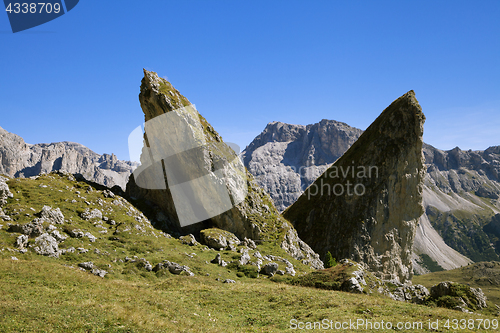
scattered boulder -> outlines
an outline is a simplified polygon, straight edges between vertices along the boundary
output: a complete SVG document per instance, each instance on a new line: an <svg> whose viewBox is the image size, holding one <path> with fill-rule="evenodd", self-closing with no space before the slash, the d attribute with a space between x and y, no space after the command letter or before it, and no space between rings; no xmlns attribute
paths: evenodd
<svg viewBox="0 0 500 333"><path fill-rule="evenodd" d="M58 230L54 230L49 234L53 237L59 242L61 242L67 239L67 237L63 235L62 236Z"/></svg>
<svg viewBox="0 0 500 333"><path fill-rule="evenodd" d="M4 221L10 221L12 220L10 216L6 215L5 214L1 208L0 209L0 219L2 219Z"/></svg>
<svg viewBox="0 0 500 333"><path fill-rule="evenodd" d="M260 271L260 273L270 276L273 276L278 270L278 264L273 262L265 264Z"/></svg>
<svg viewBox="0 0 500 333"><path fill-rule="evenodd" d="M256 249L257 247L254 241L251 239L245 237L242 243L242 245L246 246L251 249Z"/></svg>
<svg viewBox="0 0 500 333"><path fill-rule="evenodd" d="M15 246L20 249L24 249L27 246L28 242L28 236L25 235L21 235L17 237L16 241Z"/></svg>
<svg viewBox="0 0 500 333"><path fill-rule="evenodd" d="M449 281L445 281L431 287L430 294L431 300L435 301L438 306L451 307L463 311L464 309L462 302L470 309L475 310L482 309L487 307L487 299L483 292L480 288L473 288L469 286Z"/></svg>
<svg viewBox="0 0 500 333"><path fill-rule="evenodd" d="M154 272L156 272L161 271L159 270L166 268L163 265L163 263L159 263L155 265L152 270Z"/></svg>
<svg viewBox="0 0 500 333"><path fill-rule="evenodd" d="M90 270L94 268L94 266L93 262L84 262L79 264L78 265L78 266L84 268L86 270Z"/></svg>
<svg viewBox="0 0 500 333"><path fill-rule="evenodd" d="M67 249L63 249L61 250L61 254L72 253L74 253L76 251L74 247L71 247Z"/></svg>
<svg viewBox="0 0 500 333"><path fill-rule="evenodd" d="M224 260L223 261L220 253L218 253L215 258L211 261L211 263L220 265L221 266L225 267L227 264Z"/></svg>
<svg viewBox="0 0 500 333"><path fill-rule="evenodd" d="M244 251L239 260L239 264L241 265L245 265L249 263L251 259L250 254L249 256L248 251L245 252Z"/></svg>
<svg viewBox="0 0 500 333"><path fill-rule="evenodd" d="M393 299L399 301L403 301L410 302L418 304L424 304L427 300L427 298L430 294L427 288L421 285L413 285L393 283L399 286L391 292L388 292L386 288L382 293L384 293Z"/></svg>
<svg viewBox="0 0 500 333"><path fill-rule="evenodd" d="M81 238L85 236L84 232L79 229L74 229L69 232L70 236L74 238Z"/></svg>
<svg viewBox="0 0 500 333"><path fill-rule="evenodd" d="M172 262L168 267L169 271L173 274L179 275L180 274L184 272L188 274L186 275L193 276L194 276L194 273L191 272L189 267L184 265L182 265L182 266L176 263Z"/></svg>
<svg viewBox="0 0 500 333"><path fill-rule="evenodd" d="M102 213L99 209L95 209L91 210L88 208L82 213L81 212L81 217L85 220L97 219L101 220L103 216Z"/></svg>
<svg viewBox="0 0 500 333"><path fill-rule="evenodd" d="M89 271L93 274L102 278L104 278L104 277L108 272L104 270L102 270L94 266L93 262L84 262L77 265L85 270Z"/></svg>
<svg viewBox="0 0 500 333"><path fill-rule="evenodd" d="M38 254L48 256L59 258L59 253L58 243L56 239L47 233L45 233L35 238L35 245L34 249Z"/></svg>
<svg viewBox="0 0 500 333"><path fill-rule="evenodd" d="M107 198L115 198L115 194L112 191L108 190L104 190L103 193L104 197Z"/></svg>
<svg viewBox="0 0 500 333"><path fill-rule="evenodd" d="M145 269L145 270L149 272L153 271L153 267L150 262L145 259L146 258L140 258L139 261L139 267L141 267Z"/></svg>
<svg viewBox="0 0 500 333"><path fill-rule="evenodd" d="M349 292L356 293L363 293L364 289L362 285L360 283L355 277L351 277L344 282L342 286L342 290Z"/></svg>
<svg viewBox="0 0 500 333"><path fill-rule="evenodd" d="M292 264L292 266L288 266L285 268L285 272L290 275L293 276L297 275L296 274L296 272L293 266Z"/></svg>
<svg viewBox="0 0 500 333"><path fill-rule="evenodd" d="M64 216L60 210L59 208L53 209L49 206L43 206L42 210L39 215L40 215L40 219L41 218L47 222L53 224L63 224L64 222Z"/></svg>
<svg viewBox="0 0 500 333"><path fill-rule="evenodd" d="M236 283L236 281L231 279L227 279L222 282L224 283Z"/></svg>
<svg viewBox="0 0 500 333"><path fill-rule="evenodd" d="M89 240L91 242L95 242L97 238L90 233L88 232L87 232L83 235L86 236Z"/></svg>
<svg viewBox="0 0 500 333"><path fill-rule="evenodd" d="M192 246L198 245L198 243L195 238L194 235L190 234L189 235L183 236L182 236L178 239L182 242L181 243Z"/></svg>
<svg viewBox="0 0 500 333"><path fill-rule="evenodd" d="M240 240L231 232L215 228L201 230L200 234L201 242L210 247L218 250L227 248L229 244L236 245L240 245Z"/></svg>
<svg viewBox="0 0 500 333"><path fill-rule="evenodd" d="M93 268L91 272L93 274L102 278L104 278L107 273L108 273L107 271L95 268Z"/></svg>
<svg viewBox="0 0 500 333"><path fill-rule="evenodd" d="M191 272L189 267L184 265L180 265L174 262L171 262L167 260L162 261L164 262L159 263L152 268L152 271L157 272L164 269L168 269L170 273L177 275L184 274L190 276L194 276L194 273Z"/></svg>
<svg viewBox="0 0 500 333"><path fill-rule="evenodd" d="M10 232L16 232L21 233L25 235L33 237L41 235L43 232L43 220L39 218L36 218L29 223L21 225L20 224L10 225L9 229L7 230Z"/></svg>
<svg viewBox="0 0 500 333"><path fill-rule="evenodd" d="M13 194L10 191L9 187L7 183L8 179L2 176L0 176L0 208L7 203L7 199L9 198L13 198Z"/></svg>

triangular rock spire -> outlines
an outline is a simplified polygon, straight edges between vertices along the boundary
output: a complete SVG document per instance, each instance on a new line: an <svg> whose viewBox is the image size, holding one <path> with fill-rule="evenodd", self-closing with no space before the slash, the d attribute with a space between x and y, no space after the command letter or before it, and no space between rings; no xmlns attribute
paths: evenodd
<svg viewBox="0 0 500 333"><path fill-rule="evenodd" d="M424 173L422 147L423 126L425 119L413 89L393 102L369 127L342 157L337 160L330 168L309 187L295 203L284 212L283 216L295 226L300 237L322 256L329 251L337 260L347 258L360 262L383 279L391 279L403 282L412 278L411 254L418 219L423 214L422 197L422 185Z"/></svg>
<svg viewBox="0 0 500 333"><path fill-rule="evenodd" d="M267 193L259 187L245 168L236 154L223 140L210 124L198 112L191 103L174 88L171 83L152 72L144 70L139 98L145 117L145 134L138 126L136 136L143 144L141 156L141 165L132 175L127 186L127 191L130 196L143 199L155 205L161 213L158 221L164 223L158 227L170 232L176 231L182 234L192 233L196 234L206 228L215 227L232 232L241 239L247 238L257 240L279 242L282 248L295 258L301 260L315 268L323 268L319 256L312 251L309 246L299 239L294 228L280 216Z"/></svg>

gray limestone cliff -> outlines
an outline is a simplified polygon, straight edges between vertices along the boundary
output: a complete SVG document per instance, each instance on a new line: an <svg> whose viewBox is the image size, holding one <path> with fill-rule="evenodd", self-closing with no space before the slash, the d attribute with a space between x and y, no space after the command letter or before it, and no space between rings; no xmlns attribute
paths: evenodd
<svg viewBox="0 0 500 333"><path fill-rule="evenodd" d="M432 227L447 244L467 258L466 262L462 260L461 266L470 262L469 258L476 262L483 261L500 260L500 233L490 226L494 225L495 215L500 213L500 146L491 147L483 151L461 151L458 147L447 151L440 150L428 145L424 145L424 151L426 171L423 196L426 213L423 217L422 226L426 224ZM446 269L454 268L447 256L440 254L435 254L431 242L424 239L427 235L417 234L415 249L417 253L426 253L442 267Z"/></svg>
<svg viewBox="0 0 500 333"><path fill-rule="evenodd" d="M126 190L130 196L146 200L159 208L164 221L162 228L170 231L175 230L181 233L196 233L211 227L215 227L232 232L240 239L247 238L254 240L278 242L292 256L316 268L323 267L318 255L298 237L295 228L281 217L266 192L260 188L245 168L236 154L222 139L212 126L203 118L189 101L166 80L160 77L155 73L144 70L144 78L142 79L139 98L145 117L145 133L139 135L143 142L141 157L141 165L131 176ZM218 209L226 206L222 200L228 194L228 209ZM199 218L198 222L185 224L184 220ZM210 182L199 181L209 176Z"/></svg>
<svg viewBox="0 0 500 333"><path fill-rule="evenodd" d="M125 189L128 178L132 171L134 163L118 160L115 155L99 155L81 144L69 142L63 142L47 144L27 144L20 136L8 132L0 127L0 173L12 177L20 177L25 178L55 171L64 171L75 174L80 174L90 181L110 187L117 185Z"/></svg>
<svg viewBox="0 0 500 333"><path fill-rule="evenodd" d="M363 131L340 122L324 119L318 123L305 126L301 125L294 125L277 122L269 123L262 133L256 137L248 147L242 152L241 156L246 167L256 180L270 195L279 211L282 211L296 201L306 188L315 180L353 144Z"/></svg>
<svg viewBox="0 0 500 333"><path fill-rule="evenodd" d="M360 262L383 279L404 282L411 279L413 274L411 258L414 239L418 220L423 213L422 192L424 174L422 146L423 125L425 118L415 97L414 92L410 91L395 101L387 108L381 114L346 152L305 191L294 204L284 211L283 216L295 226L300 237L322 256L329 252L337 259L347 258Z"/></svg>

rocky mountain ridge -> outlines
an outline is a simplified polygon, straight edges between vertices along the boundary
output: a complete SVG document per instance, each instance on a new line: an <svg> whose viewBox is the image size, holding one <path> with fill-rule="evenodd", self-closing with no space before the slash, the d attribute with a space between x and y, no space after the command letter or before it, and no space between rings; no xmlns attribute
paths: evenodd
<svg viewBox="0 0 500 333"><path fill-rule="evenodd" d="M268 124L262 133L258 135L242 153L241 157L246 167L259 183L271 196L278 210L282 211L296 201L306 188L315 180L334 162L358 139L362 132L361 130L340 122L324 119L318 123L307 125L292 125L279 122L272 122Z"/></svg>
<svg viewBox="0 0 500 333"><path fill-rule="evenodd" d="M424 186L424 201L426 208L426 213L422 218L435 229L448 245L465 256L476 262L480 261L499 260L500 248L498 241L499 234L492 228L487 228L495 223L494 218L496 214L500 213L500 181L499 177L500 165L500 146L489 148L483 151L463 151L457 148L447 151L442 151L426 144L424 151L427 170ZM451 268L442 256L436 256L435 260L443 267L447 269ZM421 248L417 238L417 249Z"/></svg>
<svg viewBox="0 0 500 333"><path fill-rule="evenodd" d="M113 154L107 154L99 155L88 148L80 144L71 142L62 142L46 144L28 144L19 136L9 132L0 127L0 173L10 177L23 178L27 178L54 171L65 171L74 174L80 174L85 178L90 181L110 187L117 185L124 190L129 177L133 169L138 164L120 160Z"/></svg>

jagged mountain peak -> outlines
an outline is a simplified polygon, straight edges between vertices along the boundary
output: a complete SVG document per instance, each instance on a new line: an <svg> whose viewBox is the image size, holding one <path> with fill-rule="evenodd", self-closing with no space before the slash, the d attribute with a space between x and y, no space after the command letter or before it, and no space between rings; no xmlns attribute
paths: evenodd
<svg viewBox="0 0 500 333"><path fill-rule="evenodd" d="M119 160L114 154L98 154L82 144L66 141L62 142L30 144L26 143L23 138L0 127L0 174L4 174L10 177L30 177L54 171L63 171L83 175L87 180L110 187L117 185L125 189L129 176L136 164L131 162Z"/></svg>
<svg viewBox="0 0 500 333"><path fill-rule="evenodd" d="M243 161L248 170L252 173L258 182L271 196L278 210L282 211L294 202L307 187L318 177L356 141L363 131L338 121L324 119L317 123L306 125L296 125L279 122L272 122L267 125L263 132L252 141L241 154Z"/></svg>

